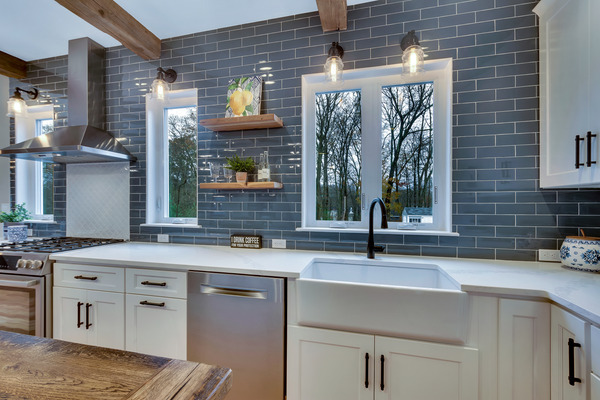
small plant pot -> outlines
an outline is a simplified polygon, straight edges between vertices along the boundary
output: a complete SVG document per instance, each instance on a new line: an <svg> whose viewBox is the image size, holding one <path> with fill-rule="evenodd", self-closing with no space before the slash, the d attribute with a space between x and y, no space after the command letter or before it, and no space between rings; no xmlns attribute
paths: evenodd
<svg viewBox="0 0 600 400"><path fill-rule="evenodd" d="M11 225L7 227L7 240L11 242L21 242L26 240L27 238L27 229L28 229L26 225Z"/></svg>
<svg viewBox="0 0 600 400"><path fill-rule="evenodd" d="M245 183L247 182L248 174L247 172L236 172L236 181L239 183Z"/></svg>

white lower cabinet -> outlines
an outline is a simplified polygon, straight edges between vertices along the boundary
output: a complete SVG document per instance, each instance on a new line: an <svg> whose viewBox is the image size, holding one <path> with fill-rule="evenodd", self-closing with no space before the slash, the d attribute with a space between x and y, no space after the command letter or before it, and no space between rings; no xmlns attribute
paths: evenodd
<svg viewBox="0 0 600 400"><path fill-rule="evenodd" d="M600 400L600 328L593 326L591 327L590 344L591 363L590 382L590 390L591 394L590 399L593 400Z"/></svg>
<svg viewBox="0 0 600 400"><path fill-rule="evenodd" d="M586 341L586 330L589 323L556 306L552 306L551 327L551 400L587 400L586 394L587 381L590 373L588 369L587 358L588 349Z"/></svg>
<svg viewBox="0 0 600 400"><path fill-rule="evenodd" d="M135 268L101 266L81 264L56 263L54 267L53 322L53 338L86 344L126 350L153 355L179 359L187 359L187 272L155 270Z"/></svg>
<svg viewBox="0 0 600 400"><path fill-rule="evenodd" d="M499 304L498 364L498 400L524 399L537 400L549 400L550 393L550 304L542 302L510 299L500 299Z"/></svg>
<svg viewBox="0 0 600 400"><path fill-rule="evenodd" d="M126 324L126 350L170 358L186 359L186 330L187 304L186 300L143 295L126 294L126 313L127 317Z"/></svg>
<svg viewBox="0 0 600 400"><path fill-rule="evenodd" d="M436 400L440 399L475 400L478 395L478 353L476 349L450 345L409 340L297 326L288 326L288 400L417 400Z"/></svg>
<svg viewBox="0 0 600 400"><path fill-rule="evenodd" d="M54 338L85 344L120 349L125 349L124 305L124 293L119 293L62 287L54 287L53 301L54 327Z"/></svg>

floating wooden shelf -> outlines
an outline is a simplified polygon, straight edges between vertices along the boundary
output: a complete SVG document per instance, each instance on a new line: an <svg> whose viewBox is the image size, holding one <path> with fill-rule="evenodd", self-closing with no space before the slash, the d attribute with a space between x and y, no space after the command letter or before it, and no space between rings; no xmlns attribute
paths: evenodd
<svg viewBox="0 0 600 400"><path fill-rule="evenodd" d="M200 189L210 189L233 190L245 190L268 189L281 189L283 186L283 184L278 182L258 182L236 183L238 182L224 183L217 182L213 183L200 183L199 186Z"/></svg>
<svg viewBox="0 0 600 400"><path fill-rule="evenodd" d="M261 114L263 115L244 116L240 117L218 118L200 120L200 125L214 131L226 131L245 130L283 127L283 122L276 114Z"/></svg>

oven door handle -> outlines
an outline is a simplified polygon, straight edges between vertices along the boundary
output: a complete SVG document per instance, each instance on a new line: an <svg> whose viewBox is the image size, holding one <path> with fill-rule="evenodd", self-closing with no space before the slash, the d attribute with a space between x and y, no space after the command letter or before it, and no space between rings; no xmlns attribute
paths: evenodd
<svg viewBox="0 0 600 400"><path fill-rule="evenodd" d="M12 287L25 288L34 286L38 284L38 280L29 280L25 281L17 280L4 279L0 279L0 286L5 287Z"/></svg>

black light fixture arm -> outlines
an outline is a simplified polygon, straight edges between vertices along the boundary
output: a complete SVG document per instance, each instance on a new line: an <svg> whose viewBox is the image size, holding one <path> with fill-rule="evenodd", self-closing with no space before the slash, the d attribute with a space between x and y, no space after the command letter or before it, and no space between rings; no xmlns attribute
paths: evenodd
<svg viewBox="0 0 600 400"><path fill-rule="evenodd" d="M332 42L332 44L329 50L328 51L328 57L336 57L343 58L344 51L342 47L340 46L338 42Z"/></svg>
<svg viewBox="0 0 600 400"><path fill-rule="evenodd" d="M408 48L412 46L420 46L419 40L415 33L415 30L411 30L402 38L401 43L401 49L404 51Z"/></svg>
<svg viewBox="0 0 600 400"><path fill-rule="evenodd" d="M29 99L34 100L39 96L39 90L33 86L32 90L27 90L17 87L16 88L13 97L20 99L22 99L21 92L29 94L28 95Z"/></svg>
<svg viewBox="0 0 600 400"><path fill-rule="evenodd" d="M175 70L171 69L164 70L163 68L159 67L157 69L157 75L156 79L159 79L164 81L168 83L174 83L177 78L177 73Z"/></svg>

